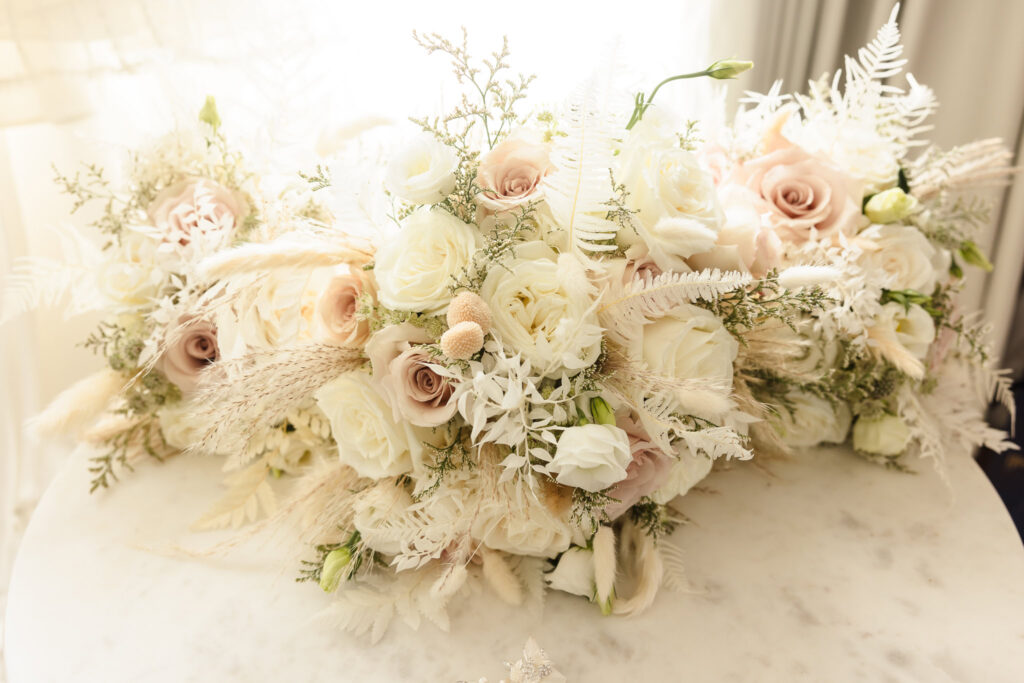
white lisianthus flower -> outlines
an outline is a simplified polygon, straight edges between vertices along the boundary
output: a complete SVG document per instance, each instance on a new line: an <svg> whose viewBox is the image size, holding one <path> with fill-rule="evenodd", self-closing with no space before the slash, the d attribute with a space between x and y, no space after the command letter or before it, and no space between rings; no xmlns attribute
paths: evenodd
<svg viewBox="0 0 1024 683"><path fill-rule="evenodd" d="M918 359L924 359L930 346L935 339L935 328L933 318L920 306L914 303L907 308L896 302L891 302L883 305L876 324L891 332L897 342Z"/></svg>
<svg viewBox="0 0 1024 683"><path fill-rule="evenodd" d="M140 306L149 303L157 293L163 274L156 266L159 240L155 235L143 228L129 228L122 230L117 257L109 260L103 265L98 275L98 284L101 290L116 303L131 306Z"/></svg>
<svg viewBox="0 0 1024 683"><path fill-rule="evenodd" d="M490 269L479 293L490 309L492 316L492 332L512 353L519 353L532 364L534 371L546 376L572 375L593 364L599 356L602 333L593 304L593 288L579 262L571 255L557 256L553 250L542 242L529 242L517 247L515 257L502 267Z"/></svg>
<svg viewBox="0 0 1024 683"><path fill-rule="evenodd" d="M348 372L323 386L315 395L318 405L328 418L336 441L341 462L353 468L360 476L377 479L408 473L419 469L422 461L423 446L408 421L395 421L391 406L374 388L370 376L362 372Z"/></svg>
<svg viewBox="0 0 1024 683"><path fill-rule="evenodd" d="M890 289L908 289L931 295L941 274L945 273L949 266L949 255L945 250L937 249L917 228L899 225L874 225L861 232L859 236L869 241L869 247L857 261L865 268L881 270L891 277Z"/></svg>
<svg viewBox="0 0 1024 683"><path fill-rule="evenodd" d="M871 418L859 417L852 430L854 448L863 452L885 456L897 456L905 450L910 440L910 429L900 417L892 415L883 415L878 417Z"/></svg>
<svg viewBox="0 0 1024 683"><path fill-rule="evenodd" d="M685 304L674 309L663 317L644 326L642 333L642 359L653 373L676 379L705 379L720 384L720 390L713 388L676 392L677 398L685 411L702 416L716 416L728 411L733 377L733 363L739 351L738 343L713 313L693 305Z"/></svg>
<svg viewBox="0 0 1024 683"><path fill-rule="evenodd" d="M588 598L593 599L596 590L595 567L592 549L575 546L570 548L560 556L554 569L546 574L545 578L550 588L564 592Z"/></svg>
<svg viewBox="0 0 1024 683"><path fill-rule="evenodd" d="M427 133L423 133L405 143L401 148L389 161L385 177L385 185L391 193L408 202L415 204L433 204L444 200L454 189L456 183L455 170L458 164L458 158L454 150Z"/></svg>
<svg viewBox="0 0 1024 683"><path fill-rule="evenodd" d="M685 260L689 256L707 251L713 246L723 220L713 179L701 166L696 156L678 147L678 143L646 129L657 124L653 122L646 126L643 119L627 137L622 150L621 166L616 176L628 190L627 207L637 211L637 230L655 263L664 270L689 270Z"/></svg>
<svg viewBox="0 0 1024 683"><path fill-rule="evenodd" d="M604 490L626 478L628 466L632 459L631 445L627 433L618 427L604 424L587 424L567 428L558 439L555 456L547 467L558 483L593 492Z"/></svg>
<svg viewBox="0 0 1024 683"><path fill-rule="evenodd" d="M844 443L849 432L853 416L846 402L839 401L835 405L824 399L809 393L794 390L787 393L787 405L780 407L778 415L773 425L786 445L796 447L809 447L824 443Z"/></svg>
<svg viewBox="0 0 1024 683"><path fill-rule="evenodd" d="M443 312L452 297L449 287L452 278L469 265L482 240L478 232L470 226L443 210L422 208L405 218L400 236L381 245L377 253L373 272L377 283L379 300L385 307L397 310L437 314Z"/></svg>
<svg viewBox="0 0 1024 683"><path fill-rule="evenodd" d="M701 453L694 453L684 444L679 444L676 448L675 460L670 470L666 482L648 497L658 504L666 504L679 496L685 495L690 489L702 480L710 473L713 463L712 459Z"/></svg>

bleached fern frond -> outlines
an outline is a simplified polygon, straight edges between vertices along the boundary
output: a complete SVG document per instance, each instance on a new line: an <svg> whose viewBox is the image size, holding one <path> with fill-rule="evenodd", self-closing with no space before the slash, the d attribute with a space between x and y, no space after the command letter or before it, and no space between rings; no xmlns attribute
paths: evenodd
<svg viewBox="0 0 1024 683"><path fill-rule="evenodd" d="M616 247L613 242L618 228L617 224L607 218L608 203L614 196L609 170L612 166L615 136L621 134L624 124L610 114L607 89L598 87L593 78L577 91L565 115L563 129L565 136L556 138L549 158L556 169L543 180L545 198L557 225L568 233L571 248L586 260L589 253L613 251Z"/></svg>
<svg viewBox="0 0 1024 683"><path fill-rule="evenodd" d="M677 434L693 452L701 451L712 459L724 458L745 460L753 458L753 453L745 445L744 438L731 428L725 427L714 427L697 431L682 431Z"/></svg>
<svg viewBox="0 0 1024 683"><path fill-rule="evenodd" d="M602 322L607 329L611 323L624 326L636 326L650 319L663 316L680 305L697 300L711 301L726 293L748 285L753 279L750 274L736 271L721 271L717 268L687 273L667 272L651 279L636 279L620 291L610 293L598 311L603 317Z"/></svg>
<svg viewBox="0 0 1024 683"><path fill-rule="evenodd" d="M888 20L878 31L874 39L858 51L856 59L846 57L847 84L848 88L863 81L874 81L879 82L900 73L907 62L902 56L903 48L897 20L899 6L897 3L893 8Z"/></svg>
<svg viewBox="0 0 1024 683"><path fill-rule="evenodd" d="M44 307L55 307L65 302L65 316L69 317L101 308L109 302L99 289L96 277L99 267L103 260L101 249L90 241L71 225L52 226L53 238L60 248L60 258L28 257L17 259L5 281L0 319L2 324L25 312Z"/></svg>
<svg viewBox="0 0 1024 683"><path fill-rule="evenodd" d="M395 614L395 597L387 591L382 591L368 586L358 585L347 586L338 592L338 598L322 613L322 617L336 627L357 636L369 634L371 643L376 644L384 636Z"/></svg>
<svg viewBox="0 0 1024 683"><path fill-rule="evenodd" d="M312 396L323 385L347 371L356 369L365 361L358 351L330 345L309 344L301 346L254 352L239 359L215 363L206 369L198 390L192 401L193 417L209 427L193 450L211 453L227 453L244 447L251 437L280 422L289 411Z"/></svg>
<svg viewBox="0 0 1024 683"><path fill-rule="evenodd" d="M927 150L910 165L908 172L913 195L924 201L944 191L958 191L978 187L1003 185L1009 182L1010 176L1016 169L1009 167L1013 156L1001 139L993 138L973 142L944 151L933 147Z"/></svg>
<svg viewBox="0 0 1024 683"><path fill-rule="evenodd" d="M333 236L329 239L322 235L303 232L293 232L267 243L252 243L219 252L204 260L200 265L200 270L211 280L242 273L263 272L274 269L285 268L306 269L343 264L362 265L373 259L373 252L370 246L341 235Z"/></svg>
<svg viewBox="0 0 1024 683"><path fill-rule="evenodd" d="M682 550L677 546L666 539L661 541L657 547L657 551L661 557L663 566L663 585L670 590L682 593L691 592L685 569L685 561Z"/></svg>
<svg viewBox="0 0 1024 683"><path fill-rule="evenodd" d="M194 528L200 530L231 528L237 529L247 522L255 521L260 515L261 510L268 518L277 512L277 501L273 490L268 481L269 466L265 459L246 468L228 475L225 479L228 489L227 493L201 518L195 523Z"/></svg>

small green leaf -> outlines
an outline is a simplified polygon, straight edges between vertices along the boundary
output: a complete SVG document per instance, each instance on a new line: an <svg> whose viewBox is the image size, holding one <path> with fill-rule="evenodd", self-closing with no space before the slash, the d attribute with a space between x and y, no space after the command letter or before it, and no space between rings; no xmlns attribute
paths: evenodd
<svg viewBox="0 0 1024 683"><path fill-rule="evenodd" d="M337 587L343 575L345 569L351 560L352 555L349 547L345 546L332 551L326 555L320 576L319 584L322 590L328 593L333 592Z"/></svg>

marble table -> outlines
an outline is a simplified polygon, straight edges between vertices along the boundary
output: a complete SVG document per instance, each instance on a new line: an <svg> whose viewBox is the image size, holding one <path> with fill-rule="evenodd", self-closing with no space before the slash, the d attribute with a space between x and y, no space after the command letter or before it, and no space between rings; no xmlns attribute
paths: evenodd
<svg viewBox="0 0 1024 683"><path fill-rule="evenodd" d="M692 522L674 538L685 554L692 593L663 592L656 606L638 618L604 618L584 600L552 595L541 614L507 608L484 592L453 613L451 635L425 623L417 633L398 623L377 646L332 629L316 617L328 600L313 584L297 584L288 539L262 535L234 554L200 561L165 551L177 542L194 546L220 537L188 535L188 525L217 493L217 462L188 457L143 467L111 491L89 496L83 454L77 452L44 498L31 523L14 570L7 616L6 645L10 683L59 681L419 681L498 680L505 672L502 662L516 659L527 637L534 636L570 681L1024 681L1024 549L998 497L970 459L949 462L950 489L925 462L916 476L886 471L838 450L821 450L759 468L745 463L716 473L679 505Z"/></svg>

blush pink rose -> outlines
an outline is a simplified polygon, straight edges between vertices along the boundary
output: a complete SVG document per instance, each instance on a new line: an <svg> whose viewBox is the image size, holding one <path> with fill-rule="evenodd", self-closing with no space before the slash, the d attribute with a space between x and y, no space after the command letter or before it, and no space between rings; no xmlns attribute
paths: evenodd
<svg viewBox="0 0 1024 683"><path fill-rule="evenodd" d="M454 387L450 380L437 374L430 366L435 363L433 357L419 345L432 341L429 335L421 328L408 323L386 327L374 334L366 345L366 352L371 362L374 381L379 383L392 406L396 420L404 419L417 426L434 427L448 422L454 415L457 408L455 403L450 401Z"/></svg>
<svg viewBox="0 0 1024 683"><path fill-rule="evenodd" d="M626 478L618 483L608 492L609 496L618 500L605 506L605 511L609 518L613 520L619 517L642 498L656 491L666 482L673 464L673 457L666 454L651 442L647 432L633 418L617 418L617 426L625 431L629 437L632 459L626 470L627 474Z"/></svg>
<svg viewBox="0 0 1024 683"><path fill-rule="evenodd" d="M371 297L375 295L375 289L372 277L366 271L349 269L345 267L332 277L317 301L314 326L314 332L317 340L350 348L363 347L371 334L369 321L358 316L359 298L368 293Z"/></svg>
<svg viewBox="0 0 1024 683"><path fill-rule="evenodd" d="M243 204L232 191L208 179L182 181L166 188L159 193L150 205L149 217L155 227L161 230L166 241L186 246L197 239L210 240L220 243L226 240L239 225L247 212Z"/></svg>
<svg viewBox="0 0 1024 683"><path fill-rule="evenodd" d="M861 214L860 205L864 192L858 183L826 160L815 156L790 142L779 132L786 119L784 114L770 130L764 142L766 154L745 162L733 170L728 181L748 187L759 199L759 210L766 213L775 231L784 242L801 243L811 239L824 238L833 239L841 233L851 234Z"/></svg>
<svg viewBox="0 0 1024 683"><path fill-rule="evenodd" d="M167 378L186 394L194 391L198 385L200 374L206 367L217 360L219 356L216 329L212 323L204 320L190 320L186 317L179 320L180 328L166 348L157 365Z"/></svg>
<svg viewBox="0 0 1024 683"><path fill-rule="evenodd" d="M477 199L481 206L494 212L508 211L526 203L540 199L542 192L540 185L544 177L555 168L550 163L548 145L530 141L520 136L508 138L482 157L477 173L476 184L482 189Z"/></svg>

